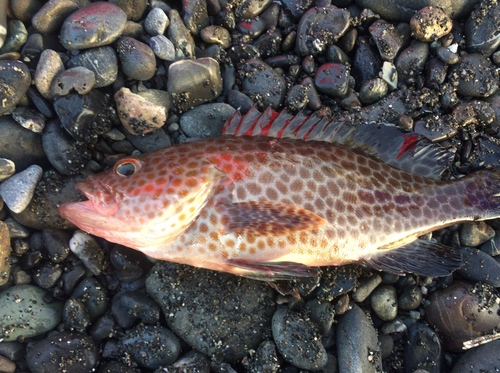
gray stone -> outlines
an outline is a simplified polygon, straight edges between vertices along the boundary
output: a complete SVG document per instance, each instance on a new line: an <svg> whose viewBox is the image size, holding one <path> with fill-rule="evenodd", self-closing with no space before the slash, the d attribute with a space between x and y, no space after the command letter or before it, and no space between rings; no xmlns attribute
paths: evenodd
<svg viewBox="0 0 500 373"><path fill-rule="evenodd" d="M478 222L473 222L464 224L460 232L460 240L463 245L471 247L476 247L481 245L495 236L495 230L483 221Z"/></svg>
<svg viewBox="0 0 500 373"><path fill-rule="evenodd" d="M195 138L207 138L220 136L223 126L235 113L236 109L229 105L224 103L214 103L212 104L207 104L196 107L183 114L180 119L180 127L187 136Z"/></svg>
<svg viewBox="0 0 500 373"><path fill-rule="evenodd" d="M175 61L175 48L173 44L166 36L162 35L157 35L152 37L149 41L149 45L157 57L163 60L170 61Z"/></svg>
<svg viewBox="0 0 500 373"><path fill-rule="evenodd" d="M27 169L12 176L0 184L0 195L9 209L16 213L20 213L27 207L33 196L36 185L41 178L43 171L41 167L36 165L32 165Z"/></svg>
<svg viewBox="0 0 500 373"><path fill-rule="evenodd" d="M391 321L397 316L398 306L396 289L391 285L381 285L371 293L371 301L372 307L374 311L382 320L387 321Z"/></svg>

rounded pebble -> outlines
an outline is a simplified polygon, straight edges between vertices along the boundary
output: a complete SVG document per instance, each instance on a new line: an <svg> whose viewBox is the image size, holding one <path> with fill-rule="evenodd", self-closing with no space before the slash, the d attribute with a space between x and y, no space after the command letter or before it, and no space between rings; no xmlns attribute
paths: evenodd
<svg viewBox="0 0 500 373"><path fill-rule="evenodd" d="M341 98L347 95L349 84L349 74L350 70L348 66L332 63L328 63L319 67L316 73L314 82L317 89L321 92L336 98Z"/></svg>
<svg viewBox="0 0 500 373"><path fill-rule="evenodd" d="M470 53L479 53L483 55L488 56L495 52L500 44L500 33L498 33L500 25L500 17L498 16L500 11L500 3L493 1L480 1L475 9L471 13L466 22L464 31L467 48Z"/></svg>
<svg viewBox="0 0 500 373"><path fill-rule="evenodd" d="M187 136L195 138L207 138L219 136L224 125L235 113L235 108L225 103L215 103L211 104L207 104L196 107L183 114L180 119L180 127Z"/></svg>
<svg viewBox="0 0 500 373"><path fill-rule="evenodd" d="M151 48L147 45L133 38L125 36L119 39L116 45L116 48L121 65L124 74L131 79L142 80L146 80L150 79L154 76L156 69L156 61L155 56Z"/></svg>
<svg viewBox="0 0 500 373"><path fill-rule="evenodd" d="M78 10L78 6L74 1L68 0L49 0L42 6L32 18L31 22L36 31L42 34L56 33L62 25L65 19L72 13Z"/></svg>
<svg viewBox="0 0 500 373"><path fill-rule="evenodd" d="M36 185L42 176L42 167L35 165L33 165L25 170L14 175L0 184L0 196L8 207L15 213L19 213L27 207L33 196Z"/></svg>
<svg viewBox="0 0 500 373"><path fill-rule="evenodd" d="M87 68L94 73L95 81L94 87L97 88L104 87L112 84L116 80L118 73L118 61L117 56L113 48L108 46L101 47L97 47L82 51L77 55L71 58L67 63L67 68L73 68L79 66Z"/></svg>
<svg viewBox="0 0 500 373"><path fill-rule="evenodd" d="M139 319L142 323L149 324L154 324L158 322L160 318L160 307L146 294L141 290L134 291L127 291L117 294L112 301L111 311L117 322L122 328L129 328L135 324Z"/></svg>
<svg viewBox="0 0 500 373"><path fill-rule="evenodd" d="M458 81L457 93L463 96L472 97L488 97L497 91L499 87L498 76L494 66L488 58L479 54L470 54L462 57L461 61L453 66L450 73L452 79Z"/></svg>
<svg viewBox="0 0 500 373"><path fill-rule="evenodd" d="M152 8L148 14L145 20L144 25L145 30L152 36L161 35L164 33L169 24L169 20L167 16L163 10L159 8Z"/></svg>
<svg viewBox="0 0 500 373"><path fill-rule="evenodd" d="M154 35L149 41L149 45L157 57L163 60L170 61L175 61L175 48L173 44L166 36L162 35Z"/></svg>
<svg viewBox="0 0 500 373"><path fill-rule="evenodd" d="M51 92L53 96L63 96L69 94L73 90L82 95L89 93L94 86L95 82L95 73L85 67L79 66L64 71L58 74L53 80L51 88Z"/></svg>
<svg viewBox="0 0 500 373"><path fill-rule="evenodd" d="M488 372L493 372L499 369L500 363L500 356L498 352L500 348L500 340L495 340L466 352L453 367L450 373L465 373Z"/></svg>
<svg viewBox="0 0 500 373"><path fill-rule="evenodd" d="M0 106L0 115L2 115L19 103L27 91L31 83L31 75L28 67L23 63L19 61L0 60L0 80L2 84L0 88L0 102L2 103Z"/></svg>
<svg viewBox="0 0 500 373"><path fill-rule="evenodd" d="M441 369L442 353L440 341L434 330L426 325L419 323L415 323L408 328L408 341L405 345L404 350L405 371L413 372L419 368L423 368L430 373L440 373Z"/></svg>
<svg viewBox="0 0 500 373"><path fill-rule="evenodd" d="M391 321L397 316L398 306L396 290L393 286L389 285L381 285L373 291L370 296L371 300L371 304L374 311L382 320L387 321Z"/></svg>
<svg viewBox="0 0 500 373"><path fill-rule="evenodd" d="M452 21L449 16L445 13L440 8L432 6L428 6L421 9L413 15L410 21L410 25L413 36L424 42L435 41L449 33L452 28Z"/></svg>

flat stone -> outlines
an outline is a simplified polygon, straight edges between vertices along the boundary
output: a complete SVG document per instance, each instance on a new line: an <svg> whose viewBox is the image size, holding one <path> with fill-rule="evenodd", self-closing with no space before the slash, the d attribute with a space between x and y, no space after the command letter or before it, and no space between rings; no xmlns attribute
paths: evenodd
<svg viewBox="0 0 500 373"><path fill-rule="evenodd" d="M27 169L12 176L0 184L0 195L9 209L16 213L22 212L27 206L33 197L34 191L39 180L41 179L43 171L41 167L36 165L32 165Z"/></svg>

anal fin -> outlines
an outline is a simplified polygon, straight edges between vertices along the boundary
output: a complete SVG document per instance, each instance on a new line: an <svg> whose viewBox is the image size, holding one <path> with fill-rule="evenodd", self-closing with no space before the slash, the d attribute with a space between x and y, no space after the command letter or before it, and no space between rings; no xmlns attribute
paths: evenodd
<svg viewBox="0 0 500 373"><path fill-rule="evenodd" d="M383 271L398 275L402 275L409 272L423 276L438 277L450 275L454 271L460 268L462 263L462 255L459 250L437 243L418 239L412 242L398 248L380 252L369 258L363 258L362 262L377 270Z"/></svg>
<svg viewBox="0 0 500 373"><path fill-rule="evenodd" d="M319 271L318 267L310 267L303 264L292 262L253 262L245 260L235 259L228 259L227 264L238 268L247 270L250 272L243 275L243 276L255 279L268 281L292 279L298 277L313 277L317 276Z"/></svg>

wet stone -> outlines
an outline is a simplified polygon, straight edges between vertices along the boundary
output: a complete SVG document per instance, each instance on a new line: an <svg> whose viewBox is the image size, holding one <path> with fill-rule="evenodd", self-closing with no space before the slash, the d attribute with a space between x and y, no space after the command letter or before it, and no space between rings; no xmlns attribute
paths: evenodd
<svg viewBox="0 0 500 373"><path fill-rule="evenodd" d="M12 176L0 184L0 196L8 207L15 213L19 213L27 207L33 196L36 185L42 176L42 168L36 165L32 165L27 169Z"/></svg>
<svg viewBox="0 0 500 373"><path fill-rule="evenodd" d="M66 295L71 294L75 287L79 282L81 280L85 277L86 273L85 269L82 265L77 265L69 271L64 273L61 277L63 284L62 288Z"/></svg>
<svg viewBox="0 0 500 373"><path fill-rule="evenodd" d="M500 19L499 15L500 11L500 4L496 1L481 1L469 16L466 22L464 31L467 48L470 53L479 53L488 56L495 52L500 44L500 34L498 31L500 27Z"/></svg>
<svg viewBox="0 0 500 373"><path fill-rule="evenodd" d="M117 244L110 252L110 262L114 269L114 272L119 280L123 282L132 282L137 280L146 274L151 269L153 265L149 259L142 252L125 247Z"/></svg>
<svg viewBox="0 0 500 373"><path fill-rule="evenodd" d="M11 247L9 230L7 224L0 220L0 287L9 281L10 271L11 270L10 265L10 261Z"/></svg>
<svg viewBox="0 0 500 373"><path fill-rule="evenodd" d="M358 91L362 84L367 81L378 77L378 75L382 67L383 62L377 49L371 45L369 39L366 37L359 37L356 42L356 48L354 55L351 72L352 75L355 79L356 83L355 87Z"/></svg>
<svg viewBox="0 0 500 373"><path fill-rule="evenodd" d="M180 342L176 335L166 328L161 326L144 325L140 325L126 333L124 337L119 341L121 346L140 366L151 369L156 369L162 366L168 365L175 362L180 353L181 349Z"/></svg>
<svg viewBox="0 0 500 373"><path fill-rule="evenodd" d="M383 60L390 61L394 60L399 51L403 44L402 38L397 29L391 24L381 19L379 19L372 24L369 28L369 31L378 49Z"/></svg>
<svg viewBox="0 0 500 373"><path fill-rule="evenodd" d="M374 373L382 371L381 352L377 337L377 333L372 323L365 313L356 304L352 304L350 309L339 318L337 326L337 352L339 372L353 372Z"/></svg>
<svg viewBox="0 0 500 373"><path fill-rule="evenodd" d="M48 228L43 230L42 235L43 239L43 243L47 253L51 261L58 263L64 261L68 255L70 251L69 245L69 241L71 237L67 231L61 230L54 228Z"/></svg>
<svg viewBox="0 0 500 373"><path fill-rule="evenodd" d="M136 135L148 133L163 126L167 120L170 101L167 91L153 90L141 91L136 94L131 92L129 88L122 88L115 93L114 97L117 107L117 112L122 124L131 134Z"/></svg>
<svg viewBox="0 0 500 373"><path fill-rule="evenodd" d="M110 3L114 4L121 8L126 14L128 19L132 21L137 21L141 19L148 5L148 0L111 0Z"/></svg>
<svg viewBox="0 0 500 373"><path fill-rule="evenodd" d="M187 136L195 138L207 138L220 136L223 125L235 114L235 108L230 105L223 103L215 103L211 104L207 104L196 107L183 114L180 119L180 126L182 130Z"/></svg>
<svg viewBox="0 0 500 373"><path fill-rule="evenodd" d="M62 315L62 321L68 326L77 330L85 330L89 326L90 322L90 317L82 301L80 301L73 298L69 298L65 303Z"/></svg>
<svg viewBox="0 0 500 373"><path fill-rule="evenodd" d="M364 83L361 87L359 93L359 100L365 105L369 105L374 103L378 101L387 95L388 91L388 84L384 80L379 78L375 78Z"/></svg>
<svg viewBox="0 0 500 373"><path fill-rule="evenodd" d="M395 65L398 72L398 79L402 82L411 83L422 71L428 58L429 52L429 47L428 43L417 41L413 41L409 47L402 51L400 55L397 57Z"/></svg>
<svg viewBox="0 0 500 373"><path fill-rule="evenodd" d="M436 41L450 32L452 28L452 21L449 16L438 7L428 6L421 9L413 15L410 21L410 26L412 31L412 35L418 39L425 42Z"/></svg>
<svg viewBox="0 0 500 373"><path fill-rule="evenodd" d="M500 287L500 265L496 260L486 253L478 249L470 248L461 248L462 258L462 266L457 272L463 277L472 281L487 283L495 287Z"/></svg>
<svg viewBox="0 0 500 373"><path fill-rule="evenodd" d="M94 87L98 88L107 86L111 84L116 80L118 73L118 62L116 54L113 48L108 46L98 47L85 50L70 59L67 64L67 68L73 68L79 66L87 68L94 73L95 81Z"/></svg>
<svg viewBox="0 0 500 373"><path fill-rule="evenodd" d="M177 10L172 9L169 13L168 16L170 20L170 25L167 31L167 35L168 39L172 42L175 48L175 52L176 60L187 59L193 59L195 56L195 44L193 39L189 31L185 26Z"/></svg>
<svg viewBox="0 0 500 373"><path fill-rule="evenodd" d="M308 319L304 314L290 310L285 307L279 307L275 313L272 320L272 325L273 337L279 351L286 361L301 369L314 370L322 369L327 364L327 354L325 349L321 342L320 335L317 326Z"/></svg>
<svg viewBox="0 0 500 373"><path fill-rule="evenodd" d="M500 255L500 232L496 230L496 233L494 237L481 245L479 248L486 253L491 256L496 256Z"/></svg>
<svg viewBox="0 0 500 373"><path fill-rule="evenodd" d="M54 264L50 262L45 262L42 266L34 270L33 280L35 284L44 289L48 289L53 287L57 282L62 275L63 269L60 264Z"/></svg>
<svg viewBox="0 0 500 373"><path fill-rule="evenodd" d="M151 36L162 35L165 31L169 24L169 20L167 16L163 10L159 8L152 8L148 14L144 22L144 28Z"/></svg>
<svg viewBox="0 0 500 373"><path fill-rule="evenodd" d="M312 54L315 55L323 52L329 45L333 44L345 33L349 26L350 22L350 15L347 10L333 7L313 7L306 12L300 19L297 30L296 47L297 53L304 56Z"/></svg>
<svg viewBox="0 0 500 373"><path fill-rule="evenodd" d="M283 103L286 95L285 79L267 64L260 60L256 59L251 59L247 61L243 71L244 76L242 84L242 92L249 96L253 101L258 103L260 107L265 108L269 106L275 110Z"/></svg>
<svg viewBox="0 0 500 373"><path fill-rule="evenodd" d="M80 230L76 230L69 242L69 248L83 263L93 274L97 276L100 275L103 268L106 268L107 264L104 259L105 254L103 249L92 236L87 233Z"/></svg>
<svg viewBox="0 0 500 373"><path fill-rule="evenodd" d="M359 267L352 265L348 265L344 266L336 266L326 267L323 272L321 279L320 284L314 293L318 299L323 300L331 301L340 295L346 294L358 286L359 282L359 278L361 273ZM347 302L344 306L348 306Z"/></svg>
<svg viewBox="0 0 500 373"><path fill-rule="evenodd" d="M471 247L476 247L481 245L495 236L495 230L483 221L478 222L472 222L464 224L460 232L460 240L463 245Z"/></svg>
<svg viewBox="0 0 500 373"><path fill-rule="evenodd" d="M396 290L393 286L389 285L381 285L373 291L370 296L371 300L371 304L374 311L382 320L387 321L393 320L397 316L398 306Z"/></svg>
<svg viewBox="0 0 500 373"><path fill-rule="evenodd" d="M419 323L415 323L409 327L408 334L408 341L405 345L404 352L405 370L412 372L421 367L430 373L440 373L441 369L442 353L439 338L434 331L426 325Z"/></svg>
<svg viewBox="0 0 500 373"><path fill-rule="evenodd" d="M0 306L2 310L0 317L0 329L3 341L13 341L20 337L28 338L44 334L57 326L60 322L63 303L58 301L50 303L46 302L44 298L47 292L39 287L31 285L16 285L0 292Z"/></svg>
<svg viewBox="0 0 500 373"><path fill-rule="evenodd" d="M26 42L28 38L28 32L23 22L19 20L14 20L12 19L7 21L7 37L3 45L0 49L0 54L4 54L16 52L20 51L22 47Z"/></svg>
<svg viewBox="0 0 500 373"><path fill-rule="evenodd" d="M78 6L74 1L68 0L50 0L44 4L32 18L32 25L39 33L43 34L56 33L62 25L65 19L72 13L78 10Z"/></svg>
<svg viewBox="0 0 500 373"><path fill-rule="evenodd" d="M45 120L46 120L45 116L38 111L28 107L17 107L12 113L12 118L23 127L32 131L36 133L41 133L45 126Z"/></svg>
<svg viewBox="0 0 500 373"><path fill-rule="evenodd" d="M148 152L159 149L167 147L172 145L171 139L167 133L161 128L152 131L143 135L137 136L132 135L128 131L124 130L126 132L127 140L131 142L134 146L142 152Z"/></svg>
<svg viewBox="0 0 500 373"><path fill-rule="evenodd" d="M221 47L225 49L229 47L231 42L231 36L228 30L220 26L211 25L202 29L200 33L200 38L207 43L220 45Z"/></svg>
<svg viewBox="0 0 500 373"><path fill-rule="evenodd" d="M23 22L29 22L35 13L42 7L43 3L42 1L34 0L29 1L23 0L14 0L9 3L13 16Z"/></svg>
<svg viewBox="0 0 500 373"><path fill-rule="evenodd" d="M348 66L332 63L328 63L319 67L316 73L314 82L317 89L321 92L333 97L340 98L346 96L349 86L349 72L350 70Z"/></svg>
<svg viewBox="0 0 500 373"><path fill-rule="evenodd" d="M209 25L209 22L207 10L207 0L188 0L183 3L183 20L185 24L189 31L195 35L199 34L200 30Z"/></svg>
<svg viewBox="0 0 500 373"><path fill-rule="evenodd" d="M436 328L439 332L442 342L443 349L450 351L458 351L462 350L463 342L491 333L493 329L500 323L500 307L496 300L498 299L498 294L491 286L483 284L474 284L463 281L454 281L449 287L436 291L429 296L430 305L426 308L426 318L431 327Z"/></svg>
<svg viewBox="0 0 500 373"><path fill-rule="evenodd" d="M154 76L156 69L156 61L155 56L151 48L147 45L133 38L127 36L119 39L116 45L116 48L121 65L122 70L125 75L131 79L142 80L146 80L150 79Z"/></svg>
<svg viewBox="0 0 500 373"><path fill-rule="evenodd" d="M106 290L102 284L97 279L90 277L82 280L77 286L71 295L72 298L82 301L90 317L90 321L95 321L109 310L109 298Z"/></svg>
<svg viewBox="0 0 500 373"><path fill-rule="evenodd" d="M168 89L175 111L181 113L186 111L195 106L215 100L222 92L222 80L219 65L216 60L208 57L194 60L184 60L175 62L170 65L168 72Z"/></svg>
<svg viewBox="0 0 500 373"><path fill-rule="evenodd" d="M500 340L495 340L488 343L468 351L456 362L451 371L451 373L462 373L485 372L494 372L500 365L500 355L497 353L500 348Z"/></svg>
<svg viewBox="0 0 500 373"><path fill-rule="evenodd" d="M310 86L308 87L301 85L295 85L290 91L287 97L287 103L286 101L287 108L293 112L297 112L305 109L309 103L308 92L310 90Z"/></svg>
<svg viewBox="0 0 500 373"><path fill-rule="evenodd" d="M0 158L0 181L2 181L10 177L15 174L15 163L8 159L4 158Z"/></svg>
<svg viewBox="0 0 500 373"><path fill-rule="evenodd" d="M64 71L58 74L53 80L51 88L51 92L53 96L65 96L73 90L82 95L89 93L95 84L95 74L90 70L85 67L78 66Z"/></svg>
<svg viewBox="0 0 500 373"><path fill-rule="evenodd" d="M360 279L358 287L352 292L352 299L357 302L363 302L381 282L382 278L378 274L374 274L369 277L364 277Z"/></svg>
<svg viewBox="0 0 500 373"><path fill-rule="evenodd" d="M332 45L328 47L327 54L327 58L329 62L333 62L338 64L345 65L351 64L352 62L350 58L341 48L336 45Z"/></svg>
<svg viewBox="0 0 500 373"><path fill-rule="evenodd" d="M133 291L125 291L116 295L112 301L111 312L119 326L123 328L129 328L135 324L139 319L142 323L154 325L160 320L160 306L152 300L143 290L135 290Z"/></svg>
<svg viewBox="0 0 500 373"><path fill-rule="evenodd" d="M499 87L497 72L495 70L494 66L488 58L479 54L470 54L462 57L461 61L453 66L450 73L450 78L458 81L457 93L463 96L470 97L488 97L497 91Z"/></svg>
<svg viewBox="0 0 500 373"><path fill-rule="evenodd" d="M449 65L457 64L460 60L460 56L457 54L451 51L449 48L445 47L439 47L437 51L436 52L436 56L444 62Z"/></svg>
<svg viewBox="0 0 500 373"><path fill-rule="evenodd" d="M35 85L44 98L48 99L52 99L53 95L51 89L52 83L55 77L64 70L64 65L58 53L53 50L49 49L45 49L40 56L36 69L34 76L34 81Z"/></svg>
<svg viewBox="0 0 500 373"><path fill-rule="evenodd" d="M52 335L38 342L29 348L27 352L26 361L29 368L32 372L44 373L60 371L75 372L88 372L93 370L97 363L98 359L98 353L96 345L88 335L77 332L60 332Z"/></svg>
<svg viewBox="0 0 500 373"><path fill-rule="evenodd" d="M279 363L276 349L276 345L271 341L265 341L260 344L255 353L249 360L246 365L246 368L249 373L268 372L277 372L280 366Z"/></svg>
<svg viewBox="0 0 500 373"><path fill-rule="evenodd" d="M80 9L69 16L64 22L61 28L60 35L61 44L68 50L85 49L107 45L112 43L119 38L124 29L126 23L127 17L124 11L114 4L106 2L95 2Z"/></svg>
<svg viewBox="0 0 500 373"><path fill-rule="evenodd" d="M31 75L27 65L19 61L4 60L0 60L0 81L2 81L2 85L0 91L0 101L2 104L0 107L0 115L2 115L19 103L30 86L31 80Z"/></svg>
<svg viewBox="0 0 500 373"><path fill-rule="evenodd" d="M248 349L255 349L262 340L262 335L270 324L275 309L273 291L262 282L239 277L220 272L215 272L167 262L161 262L152 269L146 281L146 289L148 293L161 307L170 329L199 351L229 362L239 360L247 354ZM203 287L198 286L202 283Z"/></svg>
<svg viewBox="0 0 500 373"><path fill-rule="evenodd" d="M114 334L115 320L112 315L107 314L103 316L93 323L92 327L89 333L92 338L97 342L99 342L102 340L107 339Z"/></svg>
<svg viewBox="0 0 500 373"><path fill-rule="evenodd" d="M319 331L322 336L327 336L331 330L334 320L335 313L334 306L330 302L326 301L311 300L306 303L307 308L310 312L310 319L319 327Z"/></svg>
<svg viewBox="0 0 500 373"><path fill-rule="evenodd" d="M418 286L412 285L403 291L400 296L398 300L399 309L404 310L412 310L417 309L420 305L423 297L422 292Z"/></svg>

